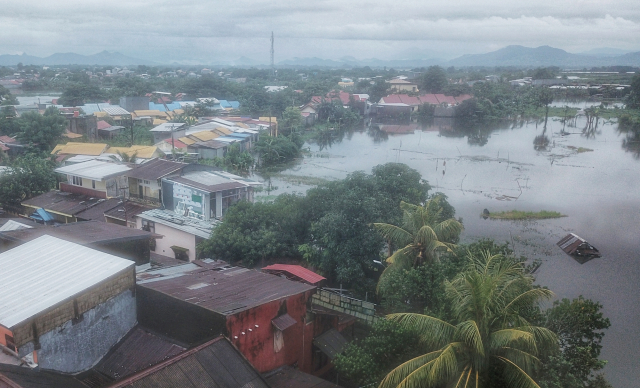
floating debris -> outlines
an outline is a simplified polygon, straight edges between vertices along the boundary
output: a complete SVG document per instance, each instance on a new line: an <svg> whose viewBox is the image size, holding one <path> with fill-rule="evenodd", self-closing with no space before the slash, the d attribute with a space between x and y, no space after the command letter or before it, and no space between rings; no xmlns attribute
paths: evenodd
<svg viewBox="0 0 640 388"><path fill-rule="evenodd" d="M557 244L564 252L572 256L577 261L582 264L592 259L602 257L599 251L584 239L572 233L570 233L559 241Z"/></svg>

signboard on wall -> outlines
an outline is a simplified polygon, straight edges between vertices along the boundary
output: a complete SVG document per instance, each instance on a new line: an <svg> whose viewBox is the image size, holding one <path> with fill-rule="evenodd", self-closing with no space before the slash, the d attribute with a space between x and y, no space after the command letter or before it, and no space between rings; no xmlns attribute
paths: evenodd
<svg viewBox="0 0 640 388"><path fill-rule="evenodd" d="M173 197L178 201L174 200L174 204L178 204L182 203L186 207L191 209L191 210L200 214L203 214L203 201L204 193L182 185L174 182L173 187Z"/></svg>

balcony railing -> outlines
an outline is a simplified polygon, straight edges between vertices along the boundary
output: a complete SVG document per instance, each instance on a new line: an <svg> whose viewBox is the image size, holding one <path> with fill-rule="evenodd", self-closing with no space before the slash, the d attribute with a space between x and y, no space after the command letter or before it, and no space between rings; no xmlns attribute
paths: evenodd
<svg viewBox="0 0 640 388"><path fill-rule="evenodd" d="M142 195L142 196L136 194L130 193L130 198L133 198L142 200L155 203L161 203L160 199L156 197L151 197Z"/></svg>

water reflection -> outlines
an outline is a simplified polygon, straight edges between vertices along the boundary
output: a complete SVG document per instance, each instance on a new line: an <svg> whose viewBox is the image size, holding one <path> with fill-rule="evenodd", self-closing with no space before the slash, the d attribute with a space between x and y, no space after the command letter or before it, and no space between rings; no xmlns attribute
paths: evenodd
<svg viewBox="0 0 640 388"><path fill-rule="evenodd" d="M640 160L640 126L632 126L618 125L618 132L625 135L622 141L622 147L626 152L630 152L635 160Z"/></svg>

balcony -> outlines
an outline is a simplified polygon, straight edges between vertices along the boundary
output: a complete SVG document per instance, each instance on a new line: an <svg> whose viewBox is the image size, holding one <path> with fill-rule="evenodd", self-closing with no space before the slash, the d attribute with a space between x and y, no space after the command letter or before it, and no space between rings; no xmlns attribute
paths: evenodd
<svg viewBox="0 0 640 388"><path fill-rule="evenodd" d="M151 197L143 195L141 196L136 194L130 193L129 197L134 199L143 200L141 201L151 202L156 204L160 204L161 202L159 198L155 197Z"/></svg>

